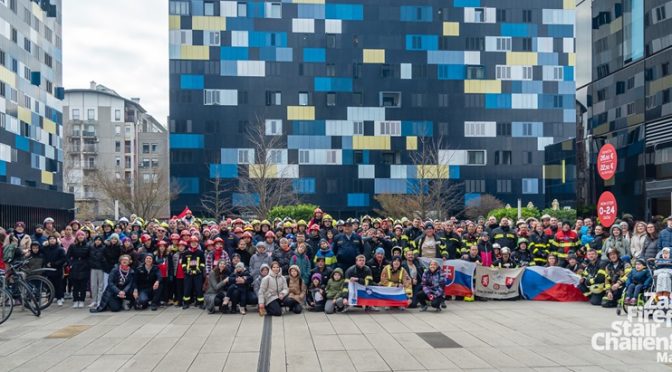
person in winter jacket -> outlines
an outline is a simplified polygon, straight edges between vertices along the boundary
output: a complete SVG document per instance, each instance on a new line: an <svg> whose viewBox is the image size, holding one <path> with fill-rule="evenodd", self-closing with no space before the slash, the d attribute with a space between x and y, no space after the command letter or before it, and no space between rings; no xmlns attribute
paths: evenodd
<svg viewBox="0 0 672 372"><path fill-rule="evenodd" d="M282 275L288 275L289 268L291 259L294 253L291 249L289 242L285 237L280 240L280 248L274 251L272 255L272 260L279 263L281 267L282 271Z"/></svg>
<svg viewBox="0 0 672 372"><path fill-rule="evenodd" d="M321 273L316 273L311 276L310 285L306 294L306 302L309 307L310 311L314 311L319 312L324 311L324 306L326 301L325 291Z"/></svg>
<svg viewBox="0 0 672 372"><path fill-rule="evenodd" d="M606 271L595 250L588 250L586 257L586 261L583 265L582 278L581 277L579 288L589 300L592 305L601 305L606 279Z"/></svg>
<svg viewBox="0 0 672 372"><path fill-rule="evenodd" d="M66 257L65 250L58 243L56 236L50 236L47 241L47 245L43 247L44 255L44 263L45 267L55 269L55 271L50 271L44 272L55 288L55 296L58 306L62 306L63 304L64 293L63 280L63 269L66 262Z"/></svg>
<svg viewBox="0 0 672 372"><path fill-rule="evenodd" d="M610 308L611 307L616 307L619 299L621 298L630 268L627 269L625 264L619 255L618 250L614 249L607 253L608 259L605 268L606 273L605 288L605 294L602 300L602 307Z"/></svg>
<svg viewBox="0 0 672 372"><path fill-rule="evenodd" d="M316 273L320 273L322 280L322 285L325 286L330 278L333 271L332 268L326 266L324 258L316 257L315 267L311 271L311 277Z"/></svg>
<svg viewBox="0 0 672 372"><path fill-rule="evenodd" d="M371 269L366 265L365 257L364 255L360 255L356 257L355 264L348 268L345 272L345 279L347 283L355 282L361 285L366 286L372 283L373 278Z"/></svg>
<svg viewBox="0 0 672 372"><path fill-rule="evenodd" d="M531 253L528 248L529 242L526 238L519 238L517 244L518 249L513 254L513 259L519 267L533 266L536 264Z"/></svg>
<svg viewBox="0 0 672 372"><path fill-rule="evenodd" d="M156 311L159 305L160 301L162 281L161 273L154 263L154 257L151 253L144 257L144 263L136 269L135 287L133 293L133 297L135 300L135 307L139 310L145 310L149 305L152 311Z"/></svg>
<svg viewBox="0 0 672 372"><path fill-rule="evenodd" d="M627 305L636 305L638 297L643 291L651 286L652 282L651 273L646 268L646 262L642 259L638 259L635 264L634 268L628 275L626 283L626 296L625 300Z"/></svg>
<svg viewBox="0 0 672 372"><path fill-rule="evenodd" d="M372 277L372 285L379 285L381 278L381 274L385 266L387 266L388 262L385 258L385 250L381 247L376 248L374 256L367 262L367 266L371 269Z"/></svg>
<svg viewBox="0 0 672 372"><path fill-rule="evenodd" d="M422 283L423 267L415 257L413 251L407 249L404 254L405 259L401 266L406 270L411 280L412 284L413 295L411 304L408 306L411 308L417 307L417 296L420 291L422 291Z"/></svg>
<svg viewBox="0 0 672 372"><path fill-rule="evenodd" d="M28 262L28 270L31 271L39 269L43 267L44 263L44 256L42 251L42 247L40 246L38 242L32 242L30 246L30 256L29 254L30 259Z"/></svg>
<svg viewBox="0 0 672 372"><path fill-rule="evenodd" d="M190 240L190 244L189 249L184 252L181 258L181 264L184 274L184 286L183 309L188 309L193 297L195 297L195 302L200 308L204 308L203 285L205 266L205 260L203 252L200 250L199 246L198 237L192 236Z"/></svg>
<svg viewBox="0 0 672 372"><path fill-rule="evenodd" d="M408 299L408 305L412 304L413 292L413 288L412 281L407 271L402 266L402 261L401 257L394 257L389 265L388 265L382 270L380 282L380 286L391 287L400 287L404 289Z"/></svg>
<svg viewBox="0 0 672 372"><path fill-rule="evenodd" d="M630 250L629 247L629 241L623 237L622 228L618 224L614 224L610 230L610 235L604 243L602 257L603 261L607 259L606 253L612 249L618 250L620 256L628 255Z"/></svg>
<svg viewBox="0 0 672 372"><path fill-rule="evenodd" d="M469 252L461 256L461 259L464 260L478 264L481 264L481 257L479 254L478 246L474 245L472 245L469 250Z"/></svg>
<svg viewBox="0 0 672 372"><path fill-rule="evenodd" d="M306 284L303 280L299 266L295 265L291 265L289 270L289 274L287 279L288 287L288 294L283 301L283 306L287 307L291 311L296 314L301 314L306 295Z"/></svg>
<svg viewBox="0 0 672 372"><path fill-rule="evenodd" d="M658 246L658 251L661 251L665 247L672 247L672 215L667 218L666 223L666 228L659 232Z"/></svg>
<svg viewBox="0 0 672 372"><path fill-rule="evenodd" d="M316 253L314 257L315 264L319 258L323 258L326 266L332 269L336 267L337 263L337 259L330 245L326 239L320 239L319 244L319 248Z"/></svg>
<svg viewBox="0 0 672 372"><path fill-rule="evenodd" d="M441 311L441 307L444 297L445 277L441 272L438 262L436 260L432 260L429 265L429 269L423 273L422 282L422 291L418 295L418 301L421 307L421 311L426 311L428 307L428 301L437 312Z"/></svg>
<svg viewBox="0 0 672 372"><path fill-rule="evenodd" d="M105 265L103 268L104 274L104 279L105 287L109 283L108 276L112 269L117 264L122 253L121 243L117 234L112 233L105 241L105 248L103 252L105 259Z"/></svg>
<svg viewBox="0 0 672 372"><path fill-rule="evenodd" d="M310 275L311 263L309 258L306 253L306 247L307 249L305 242L297 245L295 252L290 261L290 264L298 266L304 284L310 283Z"/></svg>
<svg viewBox="0 0 672 372"><path fill-rule="evenodd" d="M356 258L359 255L363 254L364 250L363 242L361 237L353 232L351 223L345 222L343 233L338 234L334 238L333 251L337 258L337 266L345 270L355 264Z"/></svg>
<svg viewBox="0 0 672 372"><path fill-rule="evenodd" d="M490 266L494 260L492 245L490 242L489 234L487 232L483 232L479 241L477 247L479 258L479 260L483 266Z"/></svg>
<svg viewBox="0 0 672 372"><path fill-rule="evenodd" d="M107 247L104 243L103 238L97 235L89 245L89 265L91 270L90 274L91 302L89 305L90 308L95 308L100 303L106 285L105 278L105 269L107 265L107 261L105 255L105 251Z"/></svg>
<svg viewBox="0 0 672 372"><path fill-rule="evenodd" d="M530 245L529 249L532 253L534 261L536 265L544 266L547 262L547 260L549 253L549 240L548 236L544 232L543 225L539 222L535 227L531 234L529 235ZM557 256L554 255L557 261Z"/></svg>
<svg viewBox="0 0 672 372"><path fill-rule="evenodd" d="M447 258L448 256L447 248L444 240L441 239L435 232L433 224L427 222L424 233L413 242L414 252L418 257L437 258Z"/></svg>
<svg viewBox="0 0 672 372"><path fill-rule="evenodd" d="M104 311L108 309L113 312L117 312L125 308L128 300L129 300L134 289L135 281L135 272L130 265L131 258L125 254L119 257L119 264L114 266L109 275L109 281L99 305L95 308L90 309L91 314Z"/></svg>
<svg viewBox="0 0 672 372"><path fill-rule="evenodd" d="M659 251L658 246L658 240L659 240L655 224L649 223L646 227L646 237L643 250L639 258L643 258L646 260L653 258L655 258Z"/></svg>
<svg viewBox="0 0 672 372"><path fill-rule="evenodd" d="M268 276L270 269L270 265L262 264L262 265L259 271L259 276L253 280L252 289L253 293L248 293L248 303L258 303L258 293L261 285L261 281L262 281L264 277ZM254 298L254 301L250 300Z"/></svg>
<svg viewBox="0 0 672 372"><path fill-rule="evenodd" d="M271 266L271 270L268 276L264 277L261 282L260 288L258 294L258 299L260 315L281 316L282 314L282 302L288 293L288 289L287 282L282 275L280 264L277 262L273 262Z"/></svg>
<svg viewBox="0 0 672 372"><path fill-rule="evenodd" d="M245 267L244 263L241 262L237 263L233 272L229 277L229 284L226 295L221 306L228 307L229 302L231 302L231 313L235 313L239 305L240 306L239 310L242 315L246 315L247 297L248 292L253 281L252 277Z"/></svg>
<svg viewBox="0 0 672 372"><path fill-rule="evenodd" d="M654 275L656 278L656 288L657 296L669 298L672 291L672 259L669 247L664 247L661 251L659 257L655 258L655 268Z"/></svg>
<svg viewBox="0 0 672 372"><path fill-rule="evenodd" d="M161 289L160 300L161 306L165 306L172 297L173 286L174 284L170 275L172 268L172 262L171 253L169 252L167 243L163 241L159 241L157 244L157 248L153 255L153 260L158 269L161 276Z"/></svg>
<svg viewBox="0 0 672 372"><path fill-rule="evenodd" d="M208 288L205 294L205 307L208 311L211 314L215 312L215 307L219 306L220 312L225 313L229 308L222 305L222 304L227 292L227 287L229 283L229 272L227 263L223 260L217 262L216 267L212 270L208 276Z"/></svg>
<svg viewBox="0 0 672 372"><path fill-rule="evenodd" d="M79 230L76 234L75 241L69 248L67 252L67 261L70 267L69 279L73 286L73 308L83 308L86 297L87 283L90 276L90 267L89 262L90 252L85 233Z"/></svg>
<svg viewBox="0 0 672 372"><path fill-rule="evenodd" d="M630 239L629 250L627 254L634 258L640 257L644 249L647 236L646 231L646 223L639 221L635 225L632 235Z"/></svg>
<svg viewBox="0 0 672 372"><path fill-rule="evenodd" d="M250 258L250 262L249 271L255 281L260 275L260 268L264 265L268 266L272 263L272 259L270 254L267 250L267 245L262 240L255 245L257 250L255 254Z"/></svg>
<svg viewBox="0 0 672 372"><path fill-rule="evenodd" d="M325 304L325 314L332 314L336 311L343 311L347 305L347 284L344 278L342 269L337 268L334 269L328 282L325 288L325 295L326 299Z"/></svg>
<svg viewBox="0 0 672 372"><path fill-rule="evenodd" d="M512 257L510 249L507 247L503 247L501 250L501 258L496 260L493 264L492 267L497 268L517 268L518 266L517 264Z"/></svg>
<svg viewBox="0 0 672 372"><path fill-rule="evenodd" d="M496 228L491 231L492 239L493 243L498 243L502 247L507 247L513 250L516 245L517 237L515 231L511 228L509 218L503 217L500 221L500 226Z"/></svg>

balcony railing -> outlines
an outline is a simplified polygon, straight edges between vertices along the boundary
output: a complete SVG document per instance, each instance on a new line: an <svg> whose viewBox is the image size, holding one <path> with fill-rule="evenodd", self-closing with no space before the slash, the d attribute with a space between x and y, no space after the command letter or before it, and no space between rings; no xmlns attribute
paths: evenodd
<svg viewBox="0 0 672 372"><path fill-rule="evenodd" d="M94 154L98 152L98 145L96 144L85 144L81 146L74 146L72 150L73 153L83 152L86 153L94 153Z"/></svg>
<svg viewBox="0 0 672 372"><path fill-rule="evenodd" d="M82 131L82 137L96 137L96 132L94 131Z"/></svg>

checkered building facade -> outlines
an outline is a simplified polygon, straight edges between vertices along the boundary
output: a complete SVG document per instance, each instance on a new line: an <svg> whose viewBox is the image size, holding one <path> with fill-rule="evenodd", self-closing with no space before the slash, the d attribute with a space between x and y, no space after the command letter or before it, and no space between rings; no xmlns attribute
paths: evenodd
<svg viewBox="0 0 672 372"><path fill-rule="evenodd" d="M211 188L209 180L217 176L234 185L245 166L253 167L254 151L245 140L246 127L261 120L268 136L281 136L283 146L270 154L276 177L291 178L300 198L342 215L373 210L376 194L404 194L415 190L419 173L460 183L465 203L476 202L486 192L512 204L519 197L539 205L543 203L543 147L575 133L574 32L574 0L407 0L403 1L355 0L215 1L170 1L170 123L171 175L182 191L171 208L176 211L188 205L197 211L201 195ZM409 154L422 149L423 137L442 143L437 164L414 166ZM256 202L255 196L232 193L233 206Z"/></svg>

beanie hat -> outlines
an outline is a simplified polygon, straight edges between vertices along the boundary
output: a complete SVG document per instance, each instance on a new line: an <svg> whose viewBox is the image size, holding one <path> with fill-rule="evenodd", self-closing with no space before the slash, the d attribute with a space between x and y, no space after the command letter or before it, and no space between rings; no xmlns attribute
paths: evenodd
<svg viewBox="0 0 672 372"><path fill-rule="evenodd" d="M119 240L119 235L115 233L114 233L110 235L107 240L109 241L113 239Z"/></svg>
<svg viewBox="0 0 672 372"><path fill-rule="evenodd" d="M242 262L240 262L235 265L235 269L245 269L245 264Z"/></svg>
<svg viewBox="0 0 672 372"><path fill-rule="evenodd" d="M375 250L375 254L383 254L383 255L385 254L385 250L381 247L379 247Z"/></svg>
<svg viewBox="0 0 672 372"><path fill-rule="evenodd" d="M311 281L315 280L316 279L320 281L322 280L322 275L319 273L314 273L311 277Z"/></svg>

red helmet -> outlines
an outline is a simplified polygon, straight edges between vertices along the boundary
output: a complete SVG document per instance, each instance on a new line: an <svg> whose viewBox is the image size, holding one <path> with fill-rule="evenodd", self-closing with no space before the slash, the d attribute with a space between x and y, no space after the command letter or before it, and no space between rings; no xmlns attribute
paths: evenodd
<svg viewBox="0 0 672 372"><path fill-rule="evenodd" d="M182 236L189 236L190 234L188 230L182 230L180 234Z"/></svg>
<svg viewBox="0 0 672 372"><path fill-rule="evenodd" d="M252 234L248 231L247 231L243 233L242 237L245 238L252 238Z"/></svg>
<svg viewBox="0 0 672 372"><path fill-rule="evenodd" d="M234 230L234 234L243 233L243 229L240 227L236 227Z"/></svg>
<svg viewBox="0 0 672 372"><path fill-rule="evenodd" d="M167 244L164 240L160 240L157 244L159 246L166 246Z"/></svg>
<svg viewBox="0 0 672 372"><path fill-rule="evenodd" d="M211 246L215 244L214 243L213 241L208 239L205 243L206 248L207 246Z"/></svg>
<svg viewBox="0 0 672 372"><path fill-rule="evenodd" d="M320 213L322 214L323 212L320 208L316 208L314 211L314 214Z"/></svg>
<svg viewBox="0 0 672 372"><path fill-rule="evenodd" d="M231 223L236 224L244 224L244 221L242 219L238 218L236 219Z"/></svg>
<svg viewBox="0 0 672 372"><path fill-rule="evenodd" d="M185 246L187 246L187 244L184 240L180 240L178 243L178 245Z"/></svg>
<svg viewBox="0 0 672 372"><path fill-rule="evenodd" d="M273 231L268 231L265 233L265 237L267 238L272 237L270 238L275 238L276 236Z"/></svg>
<svg viewBox="0 0 672 372"><path fill-rule="evenodd" d="M180 240L180 235L179 235L175 233L173 233L172 235L171 233L170 239L171 241L176 240Z"/></svg>
<svg viewBox="0 0 672 372"><path fill-rule="evenodd" d="M313 224L310 228L309 230L312 231L319 231L320 229L320 228L317 224Z"/></svg>
<svg viewBox="0 0 672 372"><path fill-rule="evenodd" d="M222 238L218 237L214 239L214 243L216 244L218 243L222 243L225 241Z"/></svg>
<svg viewBox="0 0 672 372"><path fill-rule="evenodd" d="M147 242L147 241L151 241L151 236L148 234L143 234L140 238L140 239L143 244Z"/></svg>
<svg viewBox="0 0 672 372"><path fill-rule="evenodd" d="M189 242L199 242L199 238L196 236L191 236L189 240L191 241Z"/></svg>

